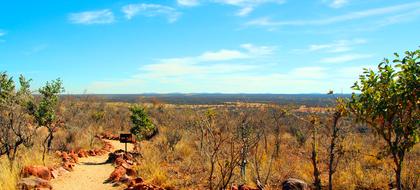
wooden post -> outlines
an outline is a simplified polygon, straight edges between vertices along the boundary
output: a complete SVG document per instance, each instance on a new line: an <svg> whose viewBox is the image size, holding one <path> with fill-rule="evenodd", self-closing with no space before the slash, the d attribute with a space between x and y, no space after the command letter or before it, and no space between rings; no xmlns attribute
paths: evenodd
<svg viewBox="0 0 420 190"><path fill-rule="evenodd" d="M125 151L127 154L127 143L132 142L132 134L128 134L130 133L126 134L120 134L120 138L119 139L121 143L125 143Z"/></svg>

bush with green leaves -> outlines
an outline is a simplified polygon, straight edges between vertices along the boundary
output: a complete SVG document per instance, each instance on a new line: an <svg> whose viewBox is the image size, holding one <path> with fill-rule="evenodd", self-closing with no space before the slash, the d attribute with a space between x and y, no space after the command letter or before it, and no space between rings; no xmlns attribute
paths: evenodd
<svg viewBox="0 0 420 190"><path fill-rule="evenodd" d="M131 114L130 118L132 122L133 125L130 131L133 135L134 134L139 141L143 140L147 140L151 138L155 135L157 134L157 129L155 125L154 125L149 117L145 108L140 106L133 106L129 108L131 112Z"/></svg>
<svg viewBox="0 0 420 190"><path fill-rule="evenodd" d="M0 155L7 155L11 165L12 166L19 148L23 145L28 147L32 145L32 140L37 128L32 125L33 119L31 112L31 105L33 105L33 97L29 89L30 85L29 84L30 80L26 80L22 75L19 78L20 89L16 88L14 80L3 71L0 75Z"/></svg>
<svg viewBox="0 0 420 190"><path fill-rule="evenodd" d="M419 95L420 89L420 50L410 51L405 52L405 56L402 58L397 54L395 54L396 58L391 63L387 58L378 65L378 72L366 69L360 77L360 81L354 84L353 89L360 92L360 94L353 93L349 103L349 109L358 119L368 124L386 143L385 151L392 156L394 163L397 189L402 190L401 175L402 169L405 156L419 140L420 128L419 130L420 118L420 99Z"/></svg>
<svg viewBox="0 0 420 190"><path fill-rule="evenodd" d="M51 150L52 141L54 137L54 133L57 127L63 124L57 119L56 113L57 105L58 107L59 94L65 90L62 85L62 81L60 79L56 79L51 82L47 82L45 86L40 88L38 91L41 95L41 99L39 103L35 109L34 115L37 122L39 126L47 127L48 131L48 135L45 139L43 143L43 147L44 151L43 156L43 160L44 160L46 152L50 152Z"/></svg>

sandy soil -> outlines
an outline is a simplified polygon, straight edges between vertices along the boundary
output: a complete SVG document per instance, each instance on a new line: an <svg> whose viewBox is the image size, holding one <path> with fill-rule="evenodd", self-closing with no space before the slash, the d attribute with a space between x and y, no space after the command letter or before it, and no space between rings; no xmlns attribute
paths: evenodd
<svg viewBox="0 0 420 190"><path fill-rule="evenodd" d="M114 167L110 164L106 164L105 162L108 158L108 155L102 155L104 156L99 156L84 158L79 158L79 164L75 166L74 171L68 173L55 179L51 180L51 184L54 190L86 190L84 189L93 190L111 190L118 189L118 187L112 187L112 184L104 183L105 181L113 171ZM124 144L117 141L109 141L113 145L115 150L122 149L124 150ZM128 144L128 150L132 150L132 144Z"/></svg>

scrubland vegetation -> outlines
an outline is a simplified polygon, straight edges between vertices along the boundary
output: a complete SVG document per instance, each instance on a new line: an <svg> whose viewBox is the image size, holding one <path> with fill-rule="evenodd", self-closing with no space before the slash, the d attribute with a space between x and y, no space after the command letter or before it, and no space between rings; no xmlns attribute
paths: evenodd
<svg viewBox="0 0 420 190"><path fill-rule="evenodd" d="M328 107L306 108L292 105L240 103L208 106L172 105L155 100L151 103L140 101L136 103L110 102L94 96L65 97L55 100L55 96L62 90L59 79L41 88L40 95L32 95L29 90L29 81L21 77L19 90L6 72L1 75L0 160L0 187L7 189L15 189L20 170L24 165L54 163L56 158L49 151L97 147L101 146L95 135L105 132L117 134L132 131L141 141L135 145L141 154L136 170L148 182L169 189L228 189L235 185L245 184L263 189L281 189L282 182L288 178L297 178L305 181L315 189L420 189L420 153L419 136L420 100L418 96L420 83L420 67L418 62L420 51L410 52L403 58L396 58L395 63L400 64L395 67L386 60L379 67L379 72L366 71L354 87L361 94L355 94L349 99L334 99ZM43 163L42 154L47 153Z"/></svg>

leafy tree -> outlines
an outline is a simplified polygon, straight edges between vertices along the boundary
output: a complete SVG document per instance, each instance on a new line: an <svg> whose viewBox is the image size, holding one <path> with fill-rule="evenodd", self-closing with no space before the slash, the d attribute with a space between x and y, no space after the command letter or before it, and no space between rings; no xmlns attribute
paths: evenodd
<svg viewBox="0 0 420 190"><path fill-rule="evenodd" d="M43 161L45 158L45 153L50 152L53 138L54 138L54 132L58 129L56 128L63 124L57 119L56 112L56 108L58 104L59 94L64 91L62 84L62 82L59 78L51 82L47 82L46 85L38 90L41 95L41 100L34 113L35 118L39 126L45 126L48 130L48 134L43 143Z"/></svg>
<svg viewBox="0 0 420 190"><path fill-rule="evenodd" d="M30 113L30 105L33 105L33 98L29 89L30 85L29 84L30 80L26 80L22 75L19 78L20 87L17 91L13 79L5 73L0 73L0 156L5 154L8 158L12 169L12 167L18 150L21 145L28 146L32 146L32 138L36 130L34 126L31 125L33 118Z"/></svg>
<svg viewBox="0 0 420 190"><path fill-rule="evenodd" d="M360 81L355 83L352 88L360 92L360 94L353 93L349 103L349 108L361 121L365 122L376 131L377 134L386 142L386 146L385 150L392 155L395 166L397 189L402 190L401 174L405 155L410 151L415 144L419 142L420 104L419 94L420 80L420 65L419 61L420 55L420 49L412 52L409 51L405 52L405 56L402 58L395 53L396 58L391 62L395 63L394 67L387 58L378 65L378 72L366 69L360 77Z"/></svg>
<svg viewBox="0 0 420 190"><path fill-rule="evenodd" d="M158 133L157 129L150 119L144 107L138 106L134 106L129 108L131 112L131 114L130 118L132 122L133 126L130 130L130 132L136 136L138 140L147 140L151 138Z"/></svg>

